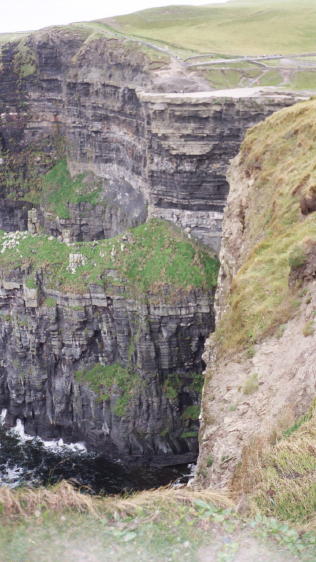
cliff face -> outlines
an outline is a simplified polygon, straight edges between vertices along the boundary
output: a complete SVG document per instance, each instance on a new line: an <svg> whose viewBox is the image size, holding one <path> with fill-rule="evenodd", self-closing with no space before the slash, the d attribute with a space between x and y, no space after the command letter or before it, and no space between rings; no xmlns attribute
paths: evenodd
<svg viewBox="0 0 316 562"><path fill-rule="evenodd" d="M315 247L316 233L315 212L311 205L309 213L303 213L305 199L311 200L314 192L313 181L314 128L315 102L311 101L277 113L248 133L238 156L233 162L229 173L230 191L224 220L223 239L220 257L221 265L216 300L216 333L207 341L205 356L207 367L202 407L201 450L196 481L203 486L213 484L230 487L239 492L250 492L265 470L269 470L263 494L266 512L275 515L279 500L292 507L298 502L298 490L304 487L304 497L311 497L314 461L303 468L300 450L314 451L314 430L305 426L305 443L279 443L277 452L260 465L262 449L275 442L275 437L292 427L290 434L311 417L305 416L295 427L294 422L307 412L315 397L316 382L315 359L316 344L315 335L316 290L315 283ZM283 446L289 448L284 466L280 460Z"/></svg>
<svg viewBox="0 0 316 562"><path fill-rule="evenodd" d="M94 40L85 36L83 31L61 29L35 33L18 45L12 44L4 47L2 53L0 103L2 160L0 175L2 193L9 199L26 199L38 207L43 215L39 223L47 232L67 240L87 240L112 236L145 221L147 216L171 220L217 251L219 247L222 216L228 189L226 172L229 161L237 152L246 129L273 112L295 102L295 96L258 89L250 90L244 98L244 92L179 94L149 93L168 88L188 91L201 87L190 73L180 79L173 65L155 68L139 47L128 41L110 38ZM85 173L85 191L66 206L68 211L61 216L51 203L40 177L66 157L72 177ZM84 205L86 192L99 193L92 206ZM172 83L161 80L164 73L174 78Z"/></svg>
<svg viewBox="0 0 316 562"><path fill-rule="evenodd" d="M0 346L2 355L0 406L8 408L8 424L21 417L28 431L42 436L81 439L112 456L128 458L161 456L173 463L177 454L188 460L196 456L199 400L203 365L202 354L205 338L213 329L213 293L216 280L216 259L192 241L195 237L212 249L219 250L222 216L228 190L226 171L230 159L236 154L246 129L272 112L295 102L295 96L258 90L224 93L197 92L202 87L193 73L187 74L176 60L156 60L134 41L110 37L94 37L84 27L44 30L2 47L0 73L0 186L1 192L0 225L9 235L2 234L0 257L1 273ZM190 238L181 235L161 218L185 230Z"/></svg>
<svg viewBox="0 0 316 562"><path fill-rule="evenodd" d="M28 432L47 437L62 437L67 440L84 440L89 446L115 458L119 457L130 461L165 456L160 462L169 463L193 460L197 452L197 436L200 394L202 383L202 355L205 339L213 327L213 288L216 282L217 270L216 260L181 234L179 230L157 219L110 240L69 246L51 237L24 232L2 233L0 257L1 285L0 320L1 329L0 406L8 409L7 422L12 426L17 418L22 419Z"/></svg>
<svg viewBox="0 0 316 562"><path fill-rule="evenodd" d="M83 440L87 445L115 458L148 458L161 455L167 456L164 462L180 461L173 456L189 453L183 460L193 460L196 454L197 421L201 383L201 357L204 341L212 326L211 296L194 290L179 302L154 304L149 296L144 303L118 295L111 291L98 291L80 296L70 296L42 289L46 296L41 305L33 297L33 291L18 283L4 281L1 290L1 329L0 342L2 353L0 374L1 406L9 409L8 424L14 424L17 417L23 420L28 433L50 438L63 437L66 441ZM100 383L93 380L94 368L103 365L116 365L113 371L114 381L108 382L106 369Z"/></svg>

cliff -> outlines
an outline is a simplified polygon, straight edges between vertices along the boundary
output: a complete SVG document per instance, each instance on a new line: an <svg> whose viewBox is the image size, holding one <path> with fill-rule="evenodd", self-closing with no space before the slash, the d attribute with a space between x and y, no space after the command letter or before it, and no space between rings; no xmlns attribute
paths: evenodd
<svg viewBox="0 0 316 562"><path fill-rule="evenodd" d="M216 301L216 332L208 341L204 358L208 365L203 396L200 442L201 450L196 481L204 486L213 484L230 488L239 494L248 493L257 494L265 512L294 520L313 514L314 496L313 476L315 469L314 409L309 410L314 400L316 379L315 362L315 320L316 298L315 239L316 235L314 169L315 101L311 100L278 112L248 132L238 157L233 161L229 173L230 191L224 220L223 239L220 257L221 265Z"/></svg>
<svg viewBox="0 0 316 562"><path fill-rule="evenodd" d="M47 437L62 437L68 440L80 440L114 458L144 459L162 455L176 462L174 455L189 453L183 460L195 457L202 367L201 357L205 339L213 326L212 302L217 273L216 261L186 238L174 227L159 221L152 221L111 240L69 246L50 237L22 232L1 234L1 331L0 406L8 409L8 424L14 423L17 417L22 419L28 432Z"/></svg>
<svg viewBox="0 0 316 562"><path fill-rule="evenodd" d="M246 129L281 107L291 105L301 96L265 89L216 92L200 91L205 85L194 73L186 71L175 57L163 56L134 40L92 32L88 24L40 31L2 46L0 72L0 187L1 191L0 224L2 228L0 257L1 275L1 406L8 409L7 421L11 425L20 417L29 433L82 441L114 458L134 460L155 458L155 462L179 462L196 457L203 349L206 338L213 329L213 296L218 265L213 251L219 249L223 211L228 191L226 172L229 161L237 152Z"/></svg>
<svg viewBox="0 0 316 562"><path fill-rule="evenodd" d="M0 73L1 152L0 183L3 196L8 200L24 200L32 203L35 210L30 219L34 232L41 230L67 241L100 239L113 236L152 217L171 220L217 251L219 247L223 209L228 191L226 172L229 160L236 155L246 129L282 107L292 104L302 96L274 91L268 88L217 92L197 92L205 85L175 60L164 59L154 66L150 57L137 42L119 38L89 35L86 28L70 27L37 32L18 42L2 46ZM19 217L13 218L11 230L15 230L21 211ZM71 178L61 168L66 161ZM24 206L23 222L27 221L28 207Z"/></svg>

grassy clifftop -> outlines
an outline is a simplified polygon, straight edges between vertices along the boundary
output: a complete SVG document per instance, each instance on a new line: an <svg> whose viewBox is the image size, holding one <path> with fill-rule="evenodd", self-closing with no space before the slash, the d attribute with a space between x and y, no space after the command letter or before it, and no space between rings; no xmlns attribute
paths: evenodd
<svg viewBox="0 0 316 562"><path fill-rule="evenodd" d="M149 291L158 294L164 294L166 285L170 286L167 294L171 296L181 290L185 291L196 288L210 289L216 285L218 262L209 252L187 237L178 229L171 224L160 220L151 220L149 222L112 239L68 245L45 235L34 236L28 233L0 233L0 266L4 279L11 271L19 269L25 272L27 282L31 287L35 285L36 272L40 270L44 273L47 287L56 288L68 292L85 292L90 284L96 284L101 286L114 285L124 286L129 294L142 295Z"/></svg>
<svg viewBox="0 0 316 562"><path fill-rule="evenodd" d="M307 562L315 561L315 535L311 533L302 533L274 519L260 518L246 521L238 515L231 501L222 493L209 489L201 492L188 489L166 488L148 491L125 497L92 497L76 491L68 484L64 482L51 488L0 490L0 544L2 560L10 562L14 560L65 562L76 559L85 560L118 562L124 560L131 562L176 562L180 559L185 561L196 562L206 561L227 562L235 560L263 560L277 562L301 560Z"/></svg>

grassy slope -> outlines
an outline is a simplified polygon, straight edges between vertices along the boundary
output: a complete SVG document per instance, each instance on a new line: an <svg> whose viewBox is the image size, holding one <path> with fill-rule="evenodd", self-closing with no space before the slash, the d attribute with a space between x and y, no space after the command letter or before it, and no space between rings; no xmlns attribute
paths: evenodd
<svg viewBox="0 0 316 562"><path fill-rule="evenodd" d="M95 205L100 202L100 182L96 177L93 183L85 181L85 175L81 174L72 179L69 173L66 160L60 160L48 173L39 179L39 185L32 191L27 193L24 197L24 199L40 205L46 210L52 212L61 218L66 219L70 217L69 204L88 203Z"/></svg>
<svg viewBox="0 0 316 562"><path fill-rule="evenodd" d="M115 35L130 35L156 41L161 45L166 44L184 51L231 53L232 54L262 54L279 52L290 53L315 50L316 6L314 0L232 0L226 4L199 6L172 6L150 9L115 18L118 27L113 28L113 19L76 24L69 27L85 29L89 33ZM26 33L0 33L0 43L28 35Z"/></svg>
<svg viewBox="0 0 316 562"><path fill-rule="evenodd" d="M227 311L222 318L216 330L216 337L220 349L230 352L247 348L249 353L253 351L252 344L260 341L272 332L278 334L278 330L295 312L302 299L309 299L308 285L289 288L289 275L292 267L304 265L306 257L305 250L316 242L316 212L303 216L300 210L300 199L304 194L313 192L315 188L316 170L315 164L316 152L316 100L311 100L278 112L249 131L241 148L241 168L248 178L254 180L247 198L246 223L246 237L249 242L249 249L242 267L234 278ZM315 479L316 463L316 411L315 404L310 411L262 454L262 450L257 451L259 460L253 467L255 489L252 493L253 504L261 513L281 519L315 527L316 489ZM311 320L304 337L314 332L315 321Z"/></svg>
<svg viewBox="0 0 316 562"><path fill-rule="evenodd" d="M132 56L136 51L143 54L145 67L152 70L166 67L170 61L169 55L176 55L183 59L193 54L202 53L216 53L221 56L254 54L299 53L315 50L314 31L316 24L316 7L313 0L232 0L226 4L201 6L172 6L150 9L115 18L72 24L64 29L82 33L87 36L86 43L104 38L118 37L124 40L126 52ZM302 65L299 69L292 65L273 69L273 63L269 62L266 69L253 65L248 65L248 69L238 70L228 65L221 64L222 68L199 67L199 71L213 88L222 88L275 85L298 90L303 89L316 90L316 71ZM28 60L18 67L21 76L26 77L33 73L35 68L33 62ZM16 34L0 34L0 43L18 38ZM163 52L151 47L149 43L165 50Z"/></svg>
<svg viewBox="0 0 316 562"><path fill-rule="evenodd" d="M245 54L292 53L315 50L316 6L314 0L258 0L242 1L236 0L223 5L214 5L196 7L190 6L173 6L151 9L116 18L121 30L128 33L166 42L184 49L191 49L198 52L217 52L237 54Z"/></svg>
<svg viewBox="0 0 316 562"><path fill-rule="evenodd" d="M316 408L315 403L309 412L284 433L284 437L266 452L261 460L261 464L257 472L258 482L257 487L252 497L256 506L266 515L281 518L279 519L295 522L307 522L315 529L316 489L315 475L316 471Z"/></svg>
<svg viewBox="0 0 316 562"><path fill-rule="evenodd" d="M21 39L22 39L28 35L28 32L18 32L14 33L0 33L0 44L18 40Z"/></svg>
<svg viewBox="0 0 316 562"><path fill-rule="evenodd" d="M11 234L0 232L0 267L4 272L19 268L28 268L30 283L39 269L44 271L47 287L58 288L70 292L85 292L91 283L103 286L116 284L125 286L127 292L140 296L149 291L159 294L164 294L166 285L169 285L169 295L171 299L180 289L202 288L207 290L215 286L216 282L218 266L217 262L206 249L201 248L197 243L190 240L178 229L169 223L158 220L152 220L147 223L112 239L95 242L83 242L68 246L56 239L52 239L44 235L36 236L26 233L17 234L18 243L10 247ZM82 254L85 263L73 273L69 270L69 254ZM112 276L107 276L109 269Z"/></svg>
<svg viewBox="0 0 316 562"><path fill-rule="evenodd" d="M217 329L217 337L223 348L230 350L244 348L258 341L288 319L295 311L300 301L300 293L289 289L288 282L291 261L300 248L305 239L316 240L316 227L315 212L303 217L299 205L301 195L313 187L315 180L316 136L316 100L311 100L278 112L248 132L241 149L242 168L254 181L247 203L247 239L252 249L242 267L234 279L228 310Z"/></svg>

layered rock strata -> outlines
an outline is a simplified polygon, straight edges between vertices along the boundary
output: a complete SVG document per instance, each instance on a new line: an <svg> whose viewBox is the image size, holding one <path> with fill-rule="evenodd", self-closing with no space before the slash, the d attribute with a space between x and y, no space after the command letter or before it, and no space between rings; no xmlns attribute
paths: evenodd
<svg viewBox="0 0 316 562"><path fill-rule="evenodd" d="M1 50L0 83L0 185L3 202L0 207L0 225L8 232L28 230L34 237L34 247L27 246L26 232L21 235L14 260L9 256L17 241L10 237L3 242L1 268L1 406L8 408L8 422L12 425L19 416L29 432L47 437L77 438L115 458L158 457L171 458L196 455L200 375L203 363L201 357L205 339L213 329L214 260L183 240L175 248L170 238L162 242L157 228L157 261L152 265L156 276L142 292L129 292L129 276L117 276L117 261L121 251L123 263L128 263L130 234L103 252L97 242L78 248L74 243L107 239L154 218L169 220L217 251L220 245L222 215L228 191L226 171L229 160L236 154L246 129L281 107L293 104L296 96L266 90L184 93L198 88L194 75L179 78L174 64L157 67L135 42L109 37L94 38L81 26L40 31L17 43L6 44ZM62 247L35 246L42 231L68 244ZM144 238L141 253L140 272L135 282L141 287L150 249ZM193 257L185 271L176 269L187 256ZM70 277L82 270L80 290ZM111 254L111 265L101 272L100 263L108 262ZM171 279L162 282L167 270ZM34 265L38 252L42 261ZM197 266L199 271L188 281ZM86 281L92 271L95 278ZM133 279L133 266L128 271Z"/></svg>
<svg viewBox="0 0 316 562"><path fill-rule="evenodd" d="M1 355L0 378L0 407L8 409L6 422L13 426L18 418L22 420L28 433L48 438L62 438L67 441L82 440L91 448L104 453L109 457L135 462L139 459L168 464L191 461L196 457L203 347L208 333L213 330L213 286L216 280L216 263L178 233L156 221L147 225L141 233L134 230L118 239L69 247L53 239L22 232L3 234L1 240L0 341ZM177 243L183 248L184 262L190 254L192 259L189 276L182 268L177 251ZM149 227L151 236L156 237L156 248L145 249ZM152 274L152 269L160 272L159 282ZM146 271L145 259L151 264ZM150 280L144 285L145 274ZM208 268L214 268L213 277ZM174 286L170 276L175 276Z"/></svg>
<svg viewBox="0 0 316 562"><path fill-rule="evenodd" d="M107 39L89 40L80 31L59 29L33 34L21 44L10 44L2 48L1 86L0 93L2 162L0 177L3 196L30 199L30 191L42 192L37 179L62 157L67 156L70 174L91 173L102 180L102 201L116 210L110 214L96 213L90 233L91 214L88 209L70 208L70 223L54 229L64 239L92 239L97 235L115 235L122 219L121 231L127 226L139 224L148 217L160 217L174 222L214 249L219 249L222 217L228 186L225 175L229 161L237 152L246 129L282 107L292 104L298 96L275 92L270 89L239 91L183 93L171 94L149 92L164 88L159 80L161 70L153 70L140 50L121 40ZM38 198L44 214L49 212L44 199ZM198 87L190 75L186 87ZM50 232L52 217L43 222ZM86 227L78 227L78 213ZM175 92L182 86L174 84Z"/></svg>

